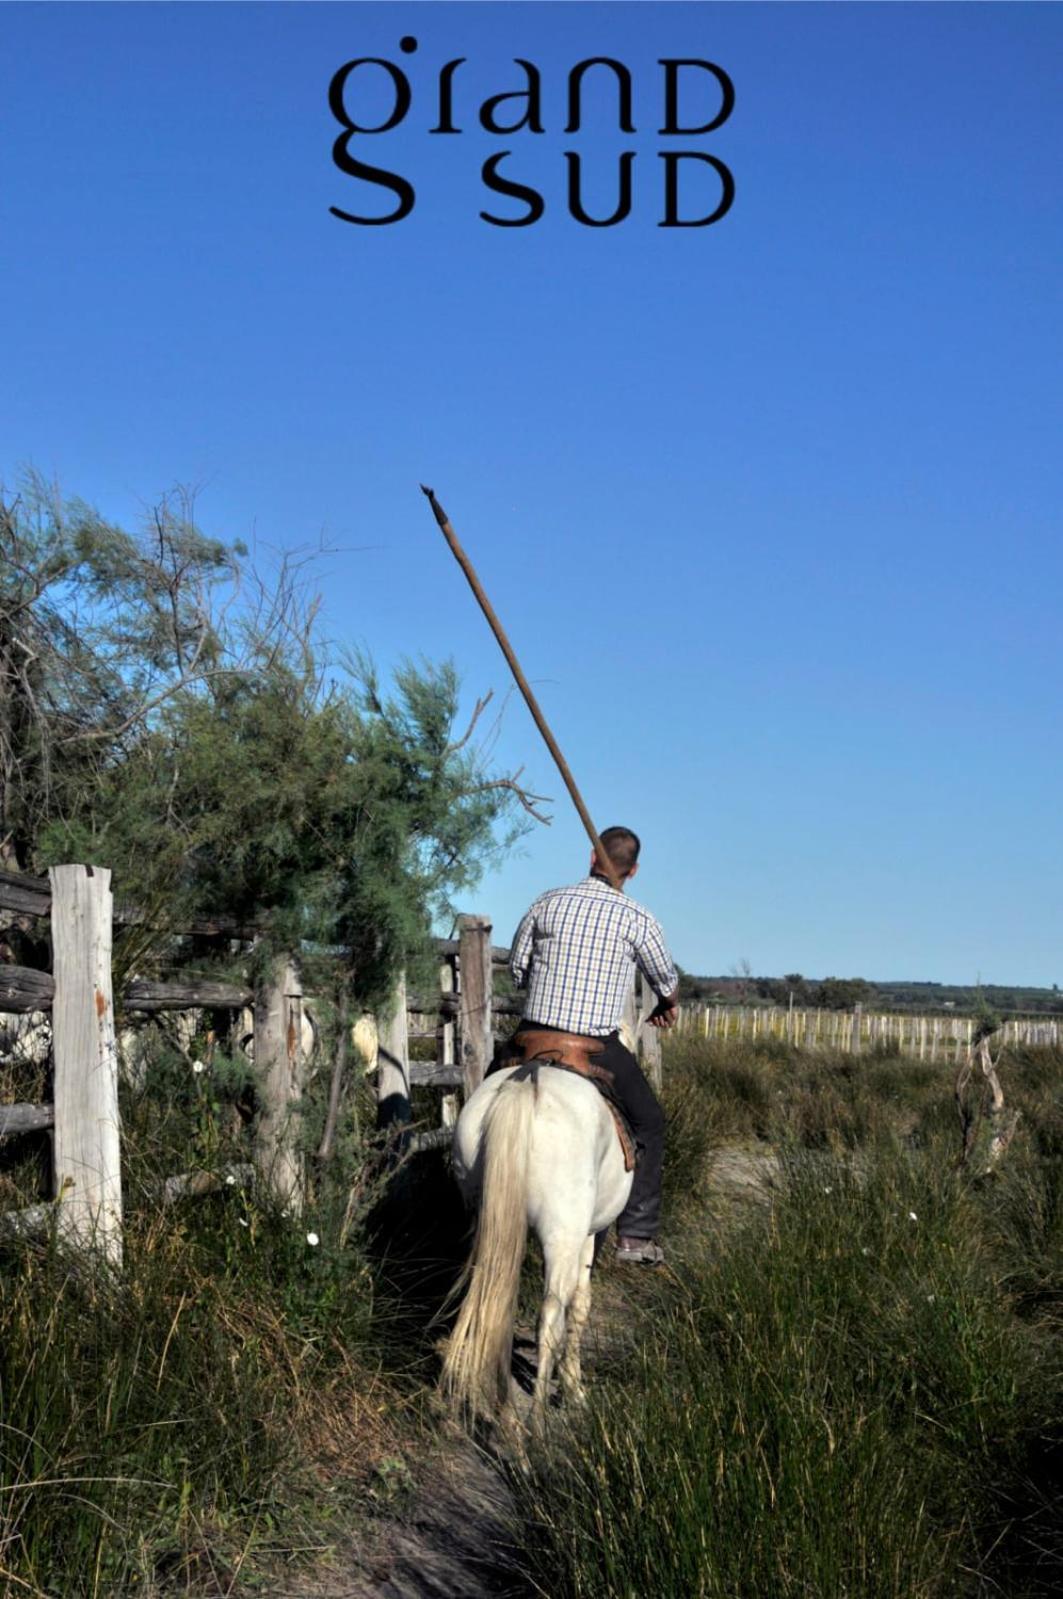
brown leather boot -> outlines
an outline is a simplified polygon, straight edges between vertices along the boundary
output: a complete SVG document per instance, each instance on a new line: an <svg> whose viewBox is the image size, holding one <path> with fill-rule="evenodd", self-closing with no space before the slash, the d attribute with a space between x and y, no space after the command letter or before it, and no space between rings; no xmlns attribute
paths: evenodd
<svg viewBox="0 0 1063 1599"><path fill-rule="evenodd" d="M665 1260L663 1250L656 1240L621 1237L618 1241L615 1258L618 1262L657 1265L663 1265Z"/></svg>

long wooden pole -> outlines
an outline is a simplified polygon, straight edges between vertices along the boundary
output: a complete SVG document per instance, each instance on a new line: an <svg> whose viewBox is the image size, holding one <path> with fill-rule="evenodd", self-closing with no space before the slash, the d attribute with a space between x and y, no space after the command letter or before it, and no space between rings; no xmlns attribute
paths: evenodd
<svg viewBox="0 0 1063 1599"><path fill-rule="evenodd" d="M616 890L621 889L621 879L601 841L567 764L518 661L491 603L486 594L470 561L459 543L450 521L431 488L421 485L444 537L463 571L476 598L493 631L538 728L556 764L589 837L600 865Z"/></svg>

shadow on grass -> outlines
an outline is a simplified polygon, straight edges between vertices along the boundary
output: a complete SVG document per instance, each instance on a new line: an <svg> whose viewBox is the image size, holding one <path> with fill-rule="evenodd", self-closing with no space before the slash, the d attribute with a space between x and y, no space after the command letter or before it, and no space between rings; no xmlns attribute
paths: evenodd
<svg viewBox="0 0 1063 1599"><path fill-rule="evenodd" d="M446 1313L471 1245L472 1218L467 1213L451 1172L449 1158L442 1150L410 1155L394 1172L380 1200L369 1215L366 1231L368 1250L386 1306L396 1354L404 1363L412 1361L425 1367L425 1378L430 1380L436 1345L449 1318Z"/></svg>

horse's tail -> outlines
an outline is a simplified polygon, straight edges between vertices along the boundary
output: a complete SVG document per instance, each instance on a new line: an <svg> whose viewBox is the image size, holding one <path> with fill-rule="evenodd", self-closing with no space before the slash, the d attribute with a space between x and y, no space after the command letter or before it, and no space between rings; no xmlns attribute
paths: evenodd
<svg viewBox="0 0 1063 1599"><path fill-rule="evenodd" d="M481 1131L482 1185L478 1225L472 1251L463 1275L468 1287L446 1349L441 1378L442 1389L465 1416L494 1416L509 1398L513 1328L527 1233L528 1164L538 1084L534 1079L502 1084L484 1118Z"/></svg>

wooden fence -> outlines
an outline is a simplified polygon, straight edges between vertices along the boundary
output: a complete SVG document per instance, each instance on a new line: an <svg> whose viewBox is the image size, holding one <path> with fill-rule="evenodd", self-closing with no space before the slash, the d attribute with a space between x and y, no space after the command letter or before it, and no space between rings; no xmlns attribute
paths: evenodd
<svg viewBox="0 0 1063 1599"><path fill-rule="evenodd" d="M111 965L113 922L140 920L134 912L115 916L108 869L82 865L53 867L45 880L0 871L0 906L26 920L50 919L53 971L45 972L10 964L0 966L0 1013L50 1013L53 1098L48 1104L0 1104L0 1138L43 1129L51 1133L53 1201L0 1216L0 1228L7 1233L35 1232L55 1223L59 1236L79 1249L94 1251L118 1266L122 1253L122 1206L118 1096L119 1065ZM252 1000L251 990L220 983L161 983L143 981L131 983L120 999L123 1011L185 1010L192 1005L240 1008ZM159 1198L164 1204L184 1193L202 1193L224 1182L247 1182L251 1171L242 1167L223 1173L178 1173L162 1182ZM272 1053L285 1053L289 1040L265 1037L260 1051L268 1072ZM263 1119L268 1129L269 1091ZM263 1139L263 1156L271 1152Z"/></svg>
<svg viewBox="0 0 1063 1599"><path fill-rule="evenodd" d="M38 1231L54 1222L65 1240L120 1265L122 1249L122 1199L120 1175L119 1064L111 967L112 925L142 922L141 914L112 904L109 870L83 865L53 867L46 881L0 871L0 907L26 919L50 918L53 972L0 964L0 1013L51 1012L53 1099L49 1104L0 1104L0 1139L46 1128L52 1141L53 1201L0 1216L0 1232ZM462 1096L476 1090L491 1059L498 1031L522 1011L519 999L494 995L493 970L508 961L509 950L492 946L489 918L462 916L457 941L438 941L438 988L428 995L409 995L401 978L391 1008L377 1023L377 1091L380 1125L394 1129L396 1147L416 1151L449 1143ZM277 958L256 988L186 978L176 982L132 981L118 999L119 1012L185 1011L195 1008L252 1012L259 1112L255 1127L254 1164L224 1171L180 1173L163 1180L160 1202L259 1177L291 1208L300 1209L304 1178L297 1125L310 1062L302 1045L304 999L297 958ZM657 998L642 981L625 1017L650 1078L660 1087L659 1035L644 1023ZM412 1090L419 1086L443 1090L438 1129L410 1131ZM208 936L252 937L254 931L221 917L197 923L192 931ZM410 1060L410 1037L435 1039L434 1060Z"/></svg>
<svg viewBox="0 0 1063 1599"><path fill-rule="evenodd" d="M759 1006L710 1006L685 1004L681 1009L678 1032L713 1039L752 1039L774 1037L786 1040L802 1049L842 1050L855 1053L891 1046L912 1057L932 1061L960 1061L971 1045L975 1024L968 1016L865 1012L861 1006L849 1011ZM1005 1021L995 1039L1006 1045L1063 1045L1063 1017L1047 1017L1042 1019L1014 1018Z"/></svg>

